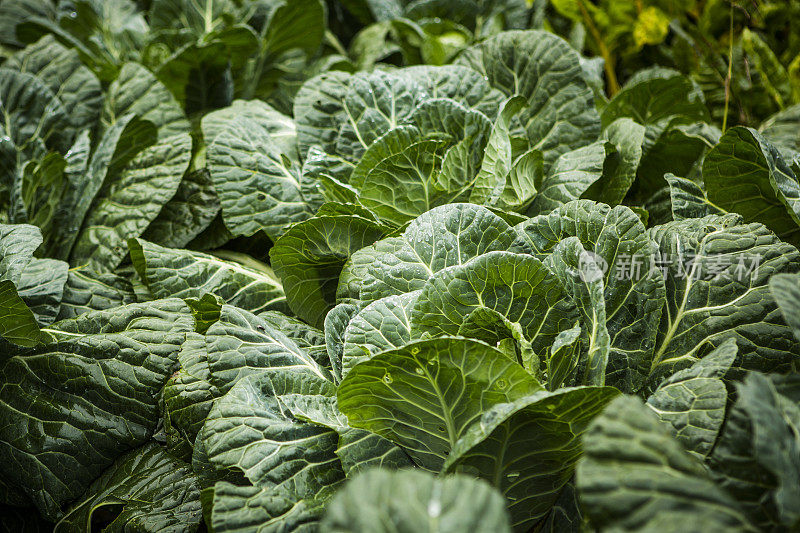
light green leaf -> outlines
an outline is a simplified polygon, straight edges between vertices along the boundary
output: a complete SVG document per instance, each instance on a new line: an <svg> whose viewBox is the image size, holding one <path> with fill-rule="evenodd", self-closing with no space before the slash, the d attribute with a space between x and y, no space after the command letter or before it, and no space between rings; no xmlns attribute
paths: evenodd
<svg viewBox="0 0 800 533"><path fill-rule="evenodd" d="M401 446L419 466L435 472L442 467L451 449L472 423L479 419L483 411L495 404L509 402L541 389L541 385L520 366L501 352L481 342L457 338L439 338L411 343L396 349L385 351L353 367L339 386L337 394L339 409L346 415L351 426L366 429L382 436Z"/></svg>
<svg viewBox="0 0 800 533"><path fill-rule="evenodd" d="M592 92L584 79L578 53L565 41L550 33L532 30L504 32L466 50L458 59L458 63L469 66L488 78L490 84L509 96L520 95L527 100L528 106L520 115L520 123L534 149L538 149L543 153L546 171L554 162L558 156L570 149L575 149L595 141L600 131L600 121L594 106Z"/></svg>
<svg viewBox="0 0 800 533"><path fill-rule="evenodd" d="M210 517L211 526L215 533L248 533L255 530L265 533L279 532L286 528L298 531L315 531L324 511L325 494L318 501L313 499L299 500L282 490L276 490L272 487L238 486L221 480L213 486Z"/></svg>
<svg viewBox="0 0 800 533"><path fill-rule="evenodd" d="M797 121L800 116L800 104L796 104L788 107L767 118L760 126L758 130L768 141L777 147L783 152L787 153L791 151L800 151L800 132L797 127Z"/></svg>
<svg viewBox="0 0 800 533"><path fill-rule="evenodd" d="M1 280L0 285L0 320L0 337L19 346L31 347L48 340L39 329L35 316L19 295L14 284L9 280Z"/></svg>
<svg viewBox="0 0 800 533"><path fill-rule="evenodd" d="M342 361L344 346L344 333L349 323L365 304L362 302L355 301L353 302L343 302L338 304L329 311L325 318L324 327L326 346L334 376L337 382L341 381L342 375Z"/></svg>
<svg viewBox="0 0 800 533"><path fill-rule="evenodd" d="M431 335L460 335L462 325L472 313L482 309L488 309L498 313L510 322L519 324L526 340L531 343L534 353L540 353L550 346L561 331L572 326L578 316L574 305L553 273L536 258L526 255L498 251L483 254L462 265L448 268L437 273L425 284L411 313L412 336L418 338L425 333Z"/></svg>
<svg viewBox="0 0 800 533"><path fill-rule="evenodd" d="M356 163L372 143L386 132L404 122L421 102L429 96L423 87L411 79L398 74L375 71L370 73L360 73L352 76L342 102L342 115L340 119L334 152Z"/></svg>
<svg viewBox="0 0 800 533"><path fill-rule="evenodd" d="M349 90L350 75L340 71L330 71L311 78L304 83L295 97L293 115L296 121L297 133L297 143L301 157L305 158L311 146L318 146L324 153L336 154L336 143L340 127L347 119L343 104L344 99Z"/></svg>
<svg viewBox="0 0 800 533"><path fill-rule="evenodd" d="M574 382L573 374L578 364L580 358L581 338L581 328L580 323L576 323L574 327L563 331L558 335L550 348L547 360L547 383L546 381L547 390L554 391L567 384Z"/></svg>
<svg viewBox="0 0 800 533"><path fill-rule="evenodd" d="M313 326L320 327L326 314L335 304L338 279L343 266L349 257L358 250L378 240L383 234L383 228L373 221L356 216L337 215L313 218L291 227L276 243L270 251L272 266L283 284L289 306L295 314Z"/></svg>
<svg viewBox="0 0 800 533"><path fill-rule="evenodd" d="M487 79L471 68L459 65L446 65L440 66L419 65L404 68L400 71L403 75L412 79L422 86L429 94L430 98L447 98L455 101L469 108L475 109L493 120L498 113L498 109L506 97L499 90L492 87Z"/></svg>
<svg viewBox="0 0 800 533"><path fill-rule="evenodd" d="M412 221L400 237L393 237L379 241L372 246L361 251L357 255L366 254L374 258L372 266L368 266L360 292L360 299L369 302L390 295L411 292L422 288L428 280L438 272L450 266L462 264L484 253L497 250L523 251L516 247L516 236L505 221L485 208L469 204L453 204L435 208Z"/></svg>
<svg viewBox="0 0 800 533"><path fill-rule="evenodd" d="M563 153L554 162L547 174L543 176L540 183L534 183L537 193L527 213L533 215L546 214L574 200L581 198L603 175L603 168L606 157L605 141L599 141L587 146Z"/></svg>
<svg viewBox="0 0 800 533"><path fill-rule="evenodd" d="M411 340L411 312L419 295L419 290L407 294L390 296L375 301L366 306L351 319L344 331L344 344L342 356L342 373L343 377L358 363L369 358L373 355L382 351L403 346Z"/></svg>
<svg viewBox="0 0 800 533"><path fill-rule="evenodd" d="M437 478L428 473L409 470L396 472L374 469L363 474L348 482L337 494L330 503L321 526L323 530L332 532L359 531L372 531L376 533L457 533L468 530L510 533L509 520L504 508L503 498L486 483L466 476L451 476Z"/></svg>
<svg viewBox="0 0 800 533"><path fill-rule="evenodd" d="M40 230L34 226L26 224L0 224L0 280L9 280L15 285L19 284L24 270L33 259L34 252L42 243L42 238Z"/></svg>

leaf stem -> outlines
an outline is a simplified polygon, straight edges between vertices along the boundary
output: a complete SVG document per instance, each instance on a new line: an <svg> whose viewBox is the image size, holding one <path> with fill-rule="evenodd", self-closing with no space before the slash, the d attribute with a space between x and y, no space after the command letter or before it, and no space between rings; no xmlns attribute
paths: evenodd
<svg viewBox="0 0 800 533"><path fill-rule="evenodd" d="M725 91L724 112L722 128L722 132L726 133L730 99L730 88L732 77L732 66L733 44L733 2L730 3L729 26L729 41L728 64L728 69L724 84Z"/></svg>
<svg viewBox="0 0 800 533"><path fill-rule="evenodd" d="M604 68L608 85L608 93L611 97L618 92L620 88L614 69L614 60L601 35L597 27L591 17L582 0L578 0L578 5L580 9L584 24L586 25L598 47L600 53L604 60Z"/></svg>

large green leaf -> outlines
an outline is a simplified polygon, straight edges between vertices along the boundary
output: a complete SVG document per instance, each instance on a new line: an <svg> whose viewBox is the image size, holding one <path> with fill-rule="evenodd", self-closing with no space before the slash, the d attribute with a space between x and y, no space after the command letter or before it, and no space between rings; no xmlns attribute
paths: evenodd
<svg viewBox="0 0 800 533"><path fill-rule="evenodd" d="M411 343L399 348L385 351L353 367L339 386L337 394L339 408L346 415L351 426L372 431L400 445L419 466L434 471L440 470L453 446L472 423L477 421L485 410L496 404L509 402L541 389L541 385L519 365L501 352L481 342L458 338L440 338Z"/></svg>
<svg viewBox="0 0 800 533"><path fill-rule="evenodd" d="M800 241L800 186L794 173L775 147L771 145L756 131L748 128L736 127L727 131L705 158L703 166L703 179L708 192L708 199L722 209L741 214L746 222L760 222L776 233L782 239L797 245Z"/></svg>
<svg viewBox="0 0 800 533"><path fill-rule="evenodd" d="M776 385L766 376L750 372L743 382L736 385L738 395L716 447L710 458L710 466L714 476L727 491L734 496L751 521L762 529L794 529L800 519L800 442L798 435L800 428L800 410L796 401L780 394L776 389Z"/></svg>
<svg viewBox="0 0 800 533"><path fill-rule="evenodd" d="M93 127L99 116L102 103L102 92L100 82L92 72L81 63L77 52L60 44L51 36L47 36L17 53L4 63L4 67L11 68L34 75L45 84L60 101L68 112L66 120L74 133Z"/></svg>
<svg viewBox="0 0 800 533"><path fill-rule="evenodd" d="M542 391L510 403L497 405L487 410L456 443L443 468L444 472L461 472L479 476L495 486L505 496L514 529L520 531L527 531L547 513L558 497L560 490L571 477L582 450L581 438L588 424L619 392L612 388L586 387L559 390L555 392Z"/></svg>
<svg viewBox="0 0 800 533"><path fill-rule="evenodd" d="M198 37L223 27L231 16L238 15L236 2L232 0L152 0L149 15L151 30L180 29L188 30Z"/></svg>
<svg viewBox="0 0 800 533"><path fill-rule="evenodd" d="M350 321L344 331L344 344L342 356L342 375L344 376L358 363L369 358L375 354L388 349L398 348L411 341L411 313L419 295L419 291L404 294L389 296L371 303L359 311Z"/></svg>
<svg viewBox="0 0 800 533"><path fill-rule="evenodd" d="M84 495L55 526L55 532L86 531L91 530L94 514L101 514L105 509L121 506L121 510L107 527L111 530L134 530L148 532L193 532L198 530L202 516L197 483L189 465L171 456L155 443L150 443L122 456L88 487Z"/></svg>
<svg viewBox="0 0 800 533"><path fill-rule="evenodd" d="M163 207L157 218L152 222L143 235L144 239L169 247L185 247L211 224L220 211L220 205L213 182L207 169L202 169L188 172L182 180L174 196Z"/></svg>
<svg viewBox="0 0 800 533"><path fill-rule="evenodd" d="M394 294L401 294L421 289L434 274L448 267L461 264L484 253L499 250L515 250L516 236L505 221L485 208L469 204L453 204L435 208L412 221L400 237L394 237L382 240L354 255L351 261L358 262L358 256L367 255L371 258L366 261L366 270L360 290L360 299L370 301Z"/></svg>
<svg viewBox="0 0 800 533"><path fill-rule="evenodd" d="M621 531L658 531L679 529L693 531L756 531L742 514L736 501L714 483L702 463L687 452L655 415L634 397L621 397L611 403L599 417L591 424L584 437L584 457L577 467L577 483L582 505L591 525L597 528Z"/></svg>
<svg viewBox="0 0 800 533"><path fill-rule="evenodd" d="M275 368L285 368L307 370L323 379L328 377L328 372L317 364L307 351L301 348L285 334L269 325L266 321L247 311L224 304L218 321L209 327L205 336L208 361L211 374L209 381L225 394L238 380L248 375Z"/></svg>
<svg viewBox="0 0 800 533"><path fill-rule="evenodd" d="M316 327L322 326L325 316L335 303L339 275L347 259L358 250L378 240L384 233L383 228L375 222L358 216L337 215L316 217L295 225L282 235L270 251L273 268L283 284L289 306L294 313Z"/></svg>
<svg viewBox="0 0 800 533"><path fill-rule="evenodd" d="M512 323L518 323L526 340L532 344L534 352L540 353L550 346L561 331L572 326L578 317L574 304L570 301L561 284L549 269L537 259L528 255L497 251L481 255L461 265L441 270L424 285L412 312L412 336L419 338L425 333L432 335L453 335L462 334L462 325L470 320L470 315L479 313L486 309L496 312Z"/></svg>
<svg viewBox="0 0 800 533"><path fill-rule="evenodd" d="M255 102L247 102L207 115L203 120L204 135L208 143L206 156L209 170L219 198L226 227L233 235L249 236L262 229L273 241L283 234L289 224L307 219L313 214L312 198L305 197L302 182L301 165L293 150L288 150L281 137L273 138L274 133L282 136L288 118L282 116L266 104Z"/></svg>
<svg viewBox="0 0 800 533"><path fill-rule="evenodd" d="M344 333L349 323L352 319L360 310L364 306L364 302L352 301L354 302L346 301L338 304L329 311L325 318L324 327L326 347L333 372L336 382L341 381L342 375L342 361L344 346Z"/></svg>
<svg viewBox="0 0 800 533"><path fill-rule="evenodd" d="M70 256L72 264L87 264L98 270L112 270L119 264L126 252L125 245L127 239L140 236L158 215L162 208L174 195L190 162L192 141L189 133L180 133L173 136L159 139L156 143L140 152L115 174L108 176L97 193L92 208L87 215Z"/></svg>
<svg viewBox="0 0 800 533"><path fill-rule="evenodd" d="M67 503L81 496L91 482L122 453L145 442L154 431L157 421L157 395L175 367L177 351L194 325L189 309L181 299L171 299L119 307L112 310L91 312L56 324L58 341L31 349L11 351L0 367L5 385L0 390L0 448L8 459L2 467L3 476L12 481L36 504L43 516L53 519L58 518Z"/></svg>
<svg viewBox="0 0 800 533"><path fill-rule="evenodd" d="M281 285L268 265L261 265L259 270L255 269L256 260L251 260L250 266L232 261L227 261L215 256L193 251L165 248L141 239L133 239L128 242L133 263L139 275L156 298L174 297L185 298L198 298L207 293L212 293L231 305L256 313L269 309L282 310L286 309L285 296Z"/></svg>
<svg viewBox="0 0 800 533"><path fill-rule="evenodd" d="M800 256L794 246L782 242L762 224L743 224L739 215L729 214L667 223L650 231L658 246L663 260L667 296L650 371L657 384L659 378L691 365L728 337L735 336L740 350L733 367L766 371L786 371L796 364L798 341L786 325L770 293L767 282L774 273L798 271Z"/></svg>
<svg viewBox="0 0 800 533"><path fill-rule="evenodd" d="M215 403L197 439L203 441L210 462L217 470L238 470L255 488L266 489L262 494L272 501L272 505L262 505L260 511L261 528L267 528L270 523L285 520L287 525L294 523L294 508L317 498L323 499L345 476L335 452L338 440L338 434L330 429L298 420L284 405L284 397L314 395L331 396L335 388L332 383L308 371L285 369L277 369L243 379ZM247 515L250 506L240 500L238 513ZM214 508L221 504L225 509L232 504L217 503L215 494ZM249 491L251 498L259 491Z"/></svg>
<svg viewBox="0 0 800 533"><path fill-rule="evenodd" d="M487 484L466 476L451 476L437 478L428 473L410 470L395 472L376 469L364 473L350 481L337 494L329 504L321 526L323 530L333 532L358 531L372 531L378 533L458 533L469 530L503 533L511 532L502 497Z"/></svg>
<svg viewBox="0 0 800 533"><path fill-rule="evenodd" d="M444 140L418 138L418 140L401 147L399 152L381 160L376 166L370 169L361 185L357 201L376 213L382 219L399 226L439 205L449 203L457 197L460 191L438 190L434 185L440 172L445 153L450 143Z"/></svg>
<svg viewBox="0 0 800 533"><path fill-rule="evenodd" d="M672 425L675 437L690 451L702 458L709 454L716 442L725 417L725 410L728 397L726 386L722 379L730 368L737 354L737 347L734 339L727 339L715 350L688 368L677 372L662 382L656 390L647 400L647 405L653 409L662 420Z"/></svg>
<svg viewBox="0 0 800 533"><path fill-rule="evenodd" d="M612 340L605 382L628 392L639 390L648 374L665 295L664 282L658 272L651 272L651 262L657 251L638 216L627 207L619 206L613 208L585 200L578 200L558 209L548 215L535 217L518 225L515 229L534 251L535 255L544 259L563 239L573 236L578 238L586 251L591 253L591 263L596 263L603 272L603 278L607 329Z"/></svg>
<svg viewBox="0 0 800 533"><path fill-rule="evenodd" d="M182 108L168 90L147 68L137 63L127 63L121 69L119 75L110 86L107 93L102 117L103 123L112 124L122 117L132 113L141 119L152 122L158 130L158 137L160 141L179 134L189 133L190 125L183 112Z"/></svg>
<svg viewBox="0 0 800 533"><path fill-rule="evenodd" d="M528 106L520 115L520 123L534 148L543 152L546 169L550 167L558 156L570 149L574 149L594 141L600 132L600 120L593 104L593 95L583 76L578 53L565 41L551 33L540 31L508 31L495 36L467 50L459 57L458 62L471 67L487 77L490 84L509 96L520 95L527 100Z"/></svg>

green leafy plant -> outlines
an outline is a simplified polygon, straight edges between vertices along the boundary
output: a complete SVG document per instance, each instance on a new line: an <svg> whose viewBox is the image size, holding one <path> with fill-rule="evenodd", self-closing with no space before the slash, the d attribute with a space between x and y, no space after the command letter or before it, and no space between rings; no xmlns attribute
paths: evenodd
<svg viewBox="0 0 800 533"><path fill-rule="evenodd" d="M765 3L756 18L747 7L723 3L442 0L214 0L190 1L0 0L0 452L0 511L5 529L16 531L484 531L682 530L791 531L800 527L800 380L800 168L796 42L768 22L798 14L788 3Z"/></svg>

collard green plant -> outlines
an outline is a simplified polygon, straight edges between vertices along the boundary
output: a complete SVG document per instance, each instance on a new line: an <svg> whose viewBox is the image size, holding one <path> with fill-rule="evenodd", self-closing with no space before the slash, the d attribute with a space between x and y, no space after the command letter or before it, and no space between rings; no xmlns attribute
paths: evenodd
<svg viewBox="0 0 800 533"><path fill-rule="evenodd" d="M748 7L701 0L689 8L657 2L479 0L0 0L0 452L0 531L269 532L296 531L794 531L800 527L800 161L797 106L800 41L782 23L800 13L787 3L765 2L756 17Z"/></svg>

